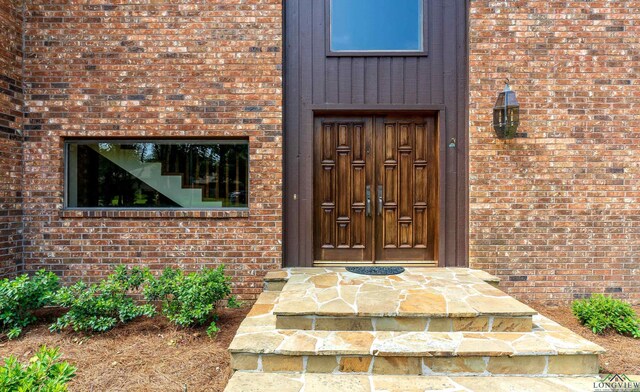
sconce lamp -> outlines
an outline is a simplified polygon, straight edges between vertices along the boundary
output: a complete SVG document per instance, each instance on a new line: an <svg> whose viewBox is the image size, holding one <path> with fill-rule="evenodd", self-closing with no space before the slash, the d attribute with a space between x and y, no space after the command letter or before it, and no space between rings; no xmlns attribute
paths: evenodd
<svg viewBox="0 0 640 392"><path fill-rule="evenodd" d="M507 79L504 90L500 92L493 109L493 126L498 138L503 139L511 139L515 137L519 124L519 111L520 107L515 92L511 90L508 79Z"/></svg>

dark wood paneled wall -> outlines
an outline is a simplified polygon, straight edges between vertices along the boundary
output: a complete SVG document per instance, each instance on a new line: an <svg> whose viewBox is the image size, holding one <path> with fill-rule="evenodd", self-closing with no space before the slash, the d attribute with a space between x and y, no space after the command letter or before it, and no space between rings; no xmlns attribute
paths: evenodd
<svg viewBox="0 0 640 392"><path fill-rule="evenodd" d="M427 56L331 57L326 55L325 12L325 0L285 0L285 194L284 242L286 266L312 266L313 258L313 122L315 113L328 112L344 115L354 111L363 112L390 113L398 111L439 111L441 149L440 208L439 263L443 266L466 266L468 253L467 150L467 62L467 0L425 0L427 30ZM451 138L456 138L456 147L448 147Z"/></svg>

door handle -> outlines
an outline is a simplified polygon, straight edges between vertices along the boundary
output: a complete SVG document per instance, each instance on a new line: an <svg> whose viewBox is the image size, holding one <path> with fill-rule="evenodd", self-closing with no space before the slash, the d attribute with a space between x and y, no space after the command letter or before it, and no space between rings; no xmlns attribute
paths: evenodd
<svg viewBox="0 0 640 392"><path fill-rule="evenodd" d="M382 215L383 205L383 187L382 185L378 185L377 192L377 204L378 202L377 213L378 215Z"/></svg>
<svg viewBox="0 0 640 392"><path fill-rule="evenodd" d="M370 185L366 185L366 196L365 213L367 217L370 217L371 215L371 189Z"/></svg>

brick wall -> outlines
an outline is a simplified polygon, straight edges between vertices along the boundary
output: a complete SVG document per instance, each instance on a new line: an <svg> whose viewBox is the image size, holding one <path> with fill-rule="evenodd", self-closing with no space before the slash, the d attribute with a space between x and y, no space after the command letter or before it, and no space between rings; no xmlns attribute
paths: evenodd
<svg viewBox="0 0 640 392"><path fill-rule="evenodd" d="M640 303L640 123L640 1L500 1L472 0L470 15L470 265L496 274L504 279L503 287L518 297L539 300L569 300L593 292L605 292ZM495 140L491 125L491 110L505 77L511 78L521 105L521 130L529 137L510 141Z"/></svg>
<svg viewBox="0 0 640 392"><path fill-rule="evenodd" d="M22 213L21 208L22 138L21 134L23 112L22 71L22 1L16 0L0 0L0 277L12 275L21 269L21 234L22 228L21 217Z"/></svg>
<svg viewBox="0 0 640 392"><path fill-rule="evenodd" d="M248 300L261 291L261 278L265 270L281 267L282 215L282 46L281 0L138 1L134 2L119 1L103 3L34 0L28 2L25 17L25 73L28 119L26 124L24 197L25 201L25 264L31 269L46 267L58 272L70 281L81 277L88 280L106 273L118 263L145 264L158 269L170 265L193 267L225 263L235 279L236 293ZM84 214L63 211L63 140L67 137L210 137L249 137L250 149L250 210L248 214L147 212L139 214Z"/></svg>
<svg viewBox="0 0 640 392"><path fill-rule="evenodd" d="M263 270L280 267L282 228L281 203L281 92L281 0L212 0L205 2L111 2L107 4L29 1L26 11L25 73L27 109L24 192L25 202L25 260L31 270L45 265L71 280L102 275L117 263L145 263L154 267L227 263L243 298L252 298L259 290ZM502 276L506 290L522 298L542 300L569 300L598 290L640 302L640 190L640 114L639 79L640 65L640 1L503 1L471 0L470 9L470 265ZM159 212L96 215L62 211L63 179L62 141L67 137L162 137L242 136L250 139L251 208L248 214L175 214ZM495 140L491 125L491 108L506 76L510 78L522 105L521 129L528 137L509 141ZM1 0L2 27L1 60L16 64L5 69L19 69L19 40L5 39L20 30L18 4ZM11 130L20 128L20 116L2 133L2 164L19 173L7 157L19 163L19 140ZM19 72L15 71L11 88L2 84L1 112L20 113ZM15 181L1 190L16 201L20 194ZM9 238L0 234L0 243Z"/></svg>

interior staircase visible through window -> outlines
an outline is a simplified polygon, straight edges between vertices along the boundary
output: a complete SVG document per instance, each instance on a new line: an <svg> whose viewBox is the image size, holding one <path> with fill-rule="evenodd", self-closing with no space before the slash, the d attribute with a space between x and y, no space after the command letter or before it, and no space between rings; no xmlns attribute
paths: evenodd
<svg viewBox="0 0 640 392"><path fill-rule="evenodd" d="M162 175L162 162L141 162L137 151L133 149L123 149L116 145L110 145L109 148L102 148L91 145L91 148L104 157L130 174L162 194L183 208L218 208L222 207L222 202L218 201L202 201L202 188L183 188L183 180L181 175Z"/></svg>

